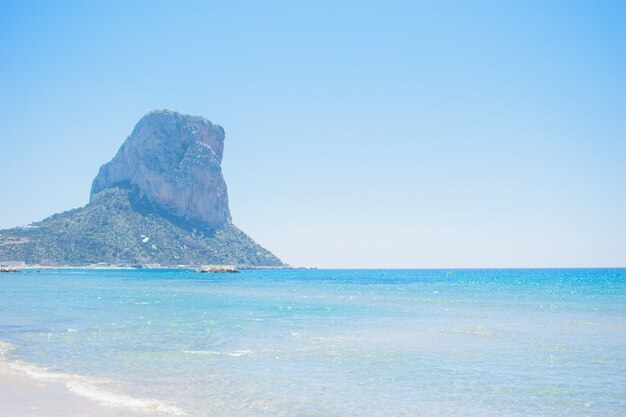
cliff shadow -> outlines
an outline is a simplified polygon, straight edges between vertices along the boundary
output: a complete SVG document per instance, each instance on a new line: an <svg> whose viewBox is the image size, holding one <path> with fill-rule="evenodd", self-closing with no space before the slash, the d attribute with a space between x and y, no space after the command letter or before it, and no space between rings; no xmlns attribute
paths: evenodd
<svg viewBox="0 0 626 417"><path fill-rule="evenodd" d="M119 187L127 190L130 206L133 211L147 217L152 216L158 217L170 223L176 227L190 233L203 235L210 238L215 236L216 232L224 226L220 225L213 225L181 216L141 195L137 187L126 184L120 184Z"/></svg>

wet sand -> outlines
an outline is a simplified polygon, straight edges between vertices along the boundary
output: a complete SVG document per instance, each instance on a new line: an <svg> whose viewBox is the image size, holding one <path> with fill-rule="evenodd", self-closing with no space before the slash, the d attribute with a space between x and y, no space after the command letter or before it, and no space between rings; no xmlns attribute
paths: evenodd
<svg viewBox="0 0 626 417"><path fill-rule="evenodd" d="M71 392L63 381L49 380L41 380L30 377L25 373L15 369L6 362L0 360L0 417L138 417L161 416L162 414L154 410L138 410L123 406L112 406Z"/></svg>
<svg viewBox="0 0 626 417"><path fill-rule="evenodd" d="M97 417L109 415L111 410L107 410L92 401L69 392L63 383L38 381L10 368L0 361L0 417Z"/></svg>

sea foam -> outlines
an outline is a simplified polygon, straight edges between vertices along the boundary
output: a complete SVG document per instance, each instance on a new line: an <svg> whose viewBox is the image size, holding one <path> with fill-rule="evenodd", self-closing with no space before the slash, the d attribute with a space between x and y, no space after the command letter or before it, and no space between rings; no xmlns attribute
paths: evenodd
<svg viewBox="0 0 626 417"><path fill-rule="evenodd" d="M236 357L252 355L254 352L250 350L237 350L230 352L208 351L200 350L202 351L190 350L183 350L183 353L189 354L204 355L208 356L213 355L222 355Z"/></svg>
<svg viewBox="0 0 626 417"><path fill-rule="evenodd" d="M84 397L108 407L121 407L141 411L150 411L178 417L190 417L192 416L179 408L155 399L138 398L100 388L98 385L105 384L106 380L99 379L78 375L74 375L52 371L48 368L40 367L28 362L9 358L10 354L16 349L13 345L0 340L0 361L10 369L16 372L27 376L38 381L53 382L64 384L68 391L76 395Z"/></svg>

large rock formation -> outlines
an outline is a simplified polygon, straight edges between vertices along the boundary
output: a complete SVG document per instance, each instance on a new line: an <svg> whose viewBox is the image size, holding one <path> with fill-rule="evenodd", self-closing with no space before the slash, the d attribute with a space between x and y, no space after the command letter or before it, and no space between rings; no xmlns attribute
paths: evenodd
<svg viewBox="0 0 626 417"><path fill-rule="evenodd" d="M55 265L75 265L103 262L128 265L154 263L165 265L235 264L244 265L283 265L279 259L256 243L231 223L226 185L221 170L225 130L201 117L184 115L169 111L154 111L143 117L111 161L103 165L93 182L89 204L84 207L55 215L26 227L0 230L0 261L17 261Z"/></svg>
<svg viewBox="0 0 626 417"><path fill-rule="evenodd" d="M201 117L185 115L169 111L153 111L144 116L137 124L114 158L108 163L103 165L93 182L91 193L91 200L102 190L123 184L129 184L137 189L140 195L167 209L178 216L212 225L222 225L231 222L226 186L221 170L224 142L224 129Z"/></svg>

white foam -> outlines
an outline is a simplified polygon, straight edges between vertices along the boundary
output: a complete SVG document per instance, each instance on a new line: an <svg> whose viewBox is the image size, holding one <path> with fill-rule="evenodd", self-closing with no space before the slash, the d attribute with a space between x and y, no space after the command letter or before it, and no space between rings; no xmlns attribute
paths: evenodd
<svg viewBox="0 0 626 417"><path fill-rule="evenodd" d="M1 341L0 342L0 360L4 360L6 355L13 350L14 350L14 346L9 343Z"/></svg>
<svg viewBox="0 0 626 417"><path fill-rule="evenodd" d="M124 394L112 392L98 387L98 385L107 382L93 378L50 371L49 368L40 367L24 361L18 360L8 360L7 356L14 348L11 344L0 341L0 358L9 369L26 375L36 380L63 383L70 393L87 398L105 406L119 408L119 407L143 411L157 412L178 417L192 417L181 409L156 399L148 399L132 397Z"/></svg>
<svg viewBox="0 0 626 417"><path fill-rule="evenodd" d="M122 407L159 412L174 416L189 416L186 412L174 406L169 405L161 401L153 399L144 399L132 397L122 394L113 393L93 386L74 379L66 382L66 387L74 394L89 398L102 404L112 407Z"/></svg>
<svg viewBox="0 0 626 417"><path fill-rule="evenodd" d="M223 355L235 357L252 355L254 352L250 350L237 350L230 352L207 351L201 351L183 350L183 353L189 354L206 355Z"/></svg>
<svg viewBox="0 0 626 417"><path fill-rule="evenodd" d="M465 327L460 327L456 326L452 328L451 327L450 331L455 333L459 333L472 334L484 336L491 336L493 333L493 331L482 327L481 326Z"/></svg>

